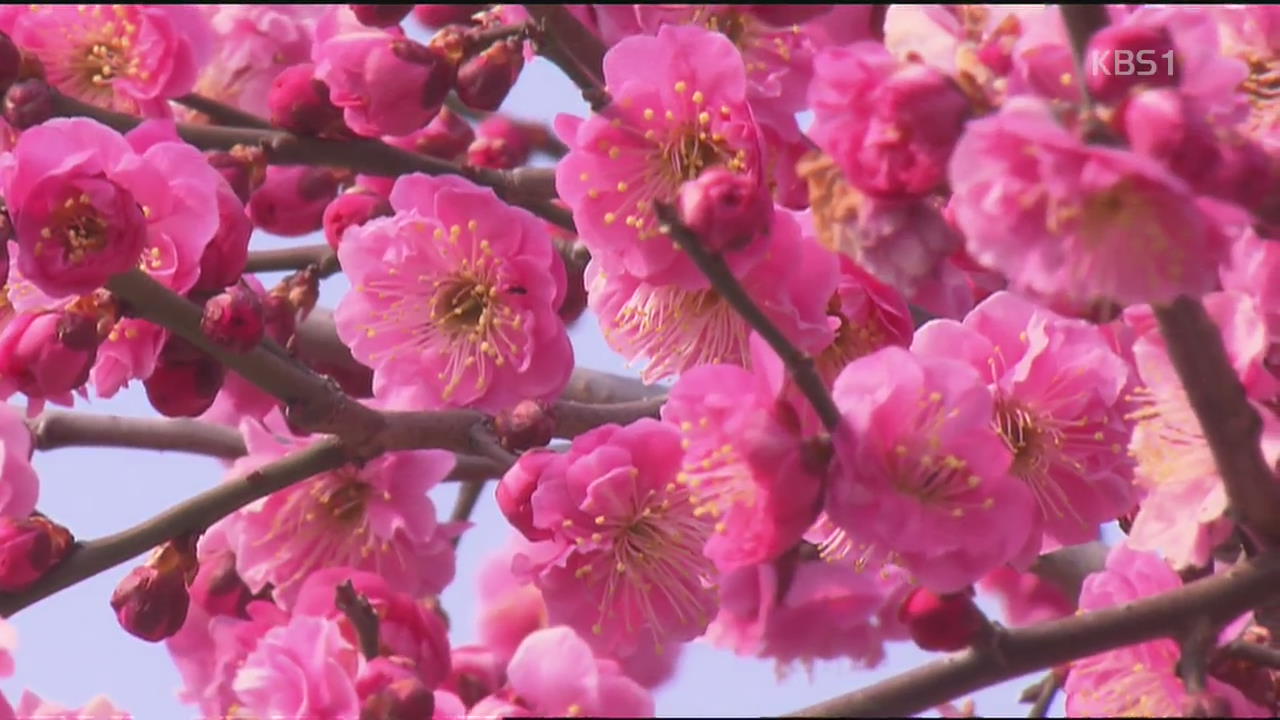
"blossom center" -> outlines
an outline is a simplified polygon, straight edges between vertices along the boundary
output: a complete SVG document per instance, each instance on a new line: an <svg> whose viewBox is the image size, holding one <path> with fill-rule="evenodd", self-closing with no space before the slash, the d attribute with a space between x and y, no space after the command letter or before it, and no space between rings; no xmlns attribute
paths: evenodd
<svg viewBox="0 0 1280 720"><path fill-rule="evenodd" d="M1011 471L1014 475L1025 480L1034 474L1042 472L1047 462L1047 453L1052 448L1060 447L1062 443L1061 433L1043 423L1037 416L1027 409L1007 400L1000 400L995 410L994 427L1014 456Z"/></svg>
<svg viewBox="0 0 1280 720"><path fill-rule="evenodd" d="M84 8L96 19L83 27L90 31L78 51L73 54L69 63L73 78L86 87L96 89L107 88L116 80L122 77L138 77L146 80L148 74L140 68L140 56L134 51L139 32L139 26L129 19L131 14L128 8L121 6L109 7L117 18L103 22L99 20L103 7Z"/></svg>
<svg viewBox="0 0 1280 720"><path fill-rule="evenodd" d="M464 273L442 284L437 297L437 301L433 319L456 335L473 333L482 329L489 317L489 306L497 290L468 273Z"/></svg>
<svg viewBox="0 0 1280 720"><path fill-rule="evenodd" d="M338 482L319 484L312 491L320 510L327 516L344 525L353 525L364 517L368 497L371 489L367 484L351 479L344 479Z"/></svg>
<svg viewBox="0 0 1280 720"><path fill-rule="evenodd" d="M53 212L48 225L41 230L41 238L59 243L67 261L76 264L82 263L88 254L103 250L108 245L108 225L88 195L83 192L66 199ZM39 256L46 248L43 242L37 242L33 251Z"/></svg>

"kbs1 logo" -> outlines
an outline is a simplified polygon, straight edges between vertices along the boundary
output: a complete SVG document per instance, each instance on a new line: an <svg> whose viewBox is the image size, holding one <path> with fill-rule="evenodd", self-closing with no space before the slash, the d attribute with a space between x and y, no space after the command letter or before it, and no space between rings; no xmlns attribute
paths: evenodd
<svg viewBox="0 0 1280 720"><path fill-rule="evenodd" d="M1158 75L1171 79L1175 73L1174 50L1169 50L1159 55L1156 50L1147 49L1135 51L1122 49L1092 51L1089 56L1089 72L1096 77L1154 77Z"/></svg>

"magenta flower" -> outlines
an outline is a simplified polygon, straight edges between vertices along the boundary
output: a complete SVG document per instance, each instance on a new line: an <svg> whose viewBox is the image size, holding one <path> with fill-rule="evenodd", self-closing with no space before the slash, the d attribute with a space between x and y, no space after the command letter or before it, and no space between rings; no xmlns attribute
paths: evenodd
<svg viewBox="0 0 1280 720"><path fill-rule="evenodd" d="M969 101L950 77L933 68L917 63L902 65L878 42L860 42L844 48L827 48L816 56L810 98L815 119L810 132L817 144L834 158L851 185L869 194L893 199L927 194L945 182L948 161L970 115Z"/></svg>
<svg viewBox="0 0 1280 720"><path fill-rule="evenodd" d="M598 652L627 656L642 644L661 645L689 641L701 634L715 613L714 567L701 553L712 524L695 514L687 487L677 481L681 462L680 433L674 426L644 418L627 426L604 425L577 437L569 451L541 470L531 497L533 526L550 533L558 551L552 558L517 556L516 562L541 588L551 624L566 624L580 631ZM526 462L527 454L517 463L515 471Z"/></svg>
<svg viewBox="0 0 1280 720"><path fill-rule="evenodd" d="M208 18L216 37L213 57L202 68L195 86L196 92L232 105L260 116L268 114L267 98L276 75L289 66L309 61L316 23L325 11L321 5L234 5L199 6Z"/></svg>
<svg viewBox="0 0 1280 720"><path fill-rule="evenodd" d="M39 479L31 463L32 454L34 450L32 433L20 412L12 406L4 405L0 410L0 515L19 520L27 518L35 508L39 493Z"/></svg>
<svg viewBox="0 0 1280 720"><path fill-rule="evenodd" d="M267 631L237 673L232 686L240 708L259 717L294 717L318 720L348 720L358 715L359 703L354 684L360 657L355 647L345 639L338 624L333 620L307 615L296 615L286 624Z"/></svg>
<svg viewBox="0 0 1280 720"><path fill-rule="evenodd" d="M676 479L687 488L697 516L710 516L715 528L704 550L722 572L771 560L795 546L817 516L827 463L805 444L816 428L814 423L802 424L802 413L812 414L804 399L783 397L789 379L780 359L758 336L751 336L752 371L732 365L707 365L687 371L670 391L661 418L680 429L684 451L682 470Z"/></svg>
<svg viewBox="0 0 1280 720"><path fill-rule="evenodd" d="M992 426L993 396L976 371L960 361L915 355L899 347L887 347L849 364L836 380L832 393L846 420L847 436L838 436L836 445L843 471L829 486L826 511L833 522L859 544L866 545L865 557L876 564L892 560L914 574L922 585L937 592L955 592L1023 552L1033 522L1034 500L1029 488L1008 473L1013 455Z"/></svg>
<svg viewBox="0 0 1280 720"><path fill-rule="evenodd" d="M397 588L416 597L439 592L452 580L454 569L453 549L448 542L458 531L451 525L437 523L434 505L425 493L448 474L454 462L451 452L433 450L389 453L357 469L351 466L319 475L260 500L218 522L236 556L237 570L254 593L271 583L275 601L285 608L293 606L301 584L312 572L328 567L342 566L379 573ZM238 477L320 439L318 435L300 439L290 435L277 411L263 422L246 421L241 425L250 453L233 464L228 477Z"/></svg>
<svg viewBox="0 0 1280 720"><path fill-rule="evenodd" d="M470 407L495 412L528 398L547 399L560 393L572 369L572 346L556 310L565 292L565 270L543 225L530 214L500 202L490 189L481 189L464 180L415 174L399 177L389 200L397 213L346 230L338 255L353 285L334 313L339 334L358 360L374 369L374 395L411 408Z"/></svg>
<svg viewBox="0 0 1280 720"><path fill-rule="evenodd" d="M1099 299L1125 304L1168 302L1180 294L1200 295L1213 289L1228 247L1224 234L1203 210L1186 184L1150 159L1130 152L1082 143L1057 123L1044 105L1025 99L1007 104L998 114L970 123L953 156L950 171L956 222L966 237L968 252L976 261L1005 273L1013 285L1044 295L1074 298L1086 303Z"/></svg>
<svg viewBox="0 0 1280 720"><path fill-rule="evenodd" d="M692 290L708 286L705 279L662 230L653 210L654 202L674 203L681 186L709 167L720 166L763 183L758 135L747 103L745 70L738 50L723 35L688 26L663 26L655 37L637 36L623 39L605 55L604 78L613 101L607 110L585 120L562 114L555 120L556 132L571 150L557 165L556 184L560 196L571 208L583 241L601 263L656 285L675 283ZM764 245L752 252L728 257L737 270L757 259Z"/></svg>
<svg viewBox="0 0 1280 720"><path fill-rule="evenodd" d="M1060 317L1011 293L999 292L982 301L961 323L949 320L931 321L916 331L911 350L921 356L964 361L988 381L995 398L993 426L1014 457L1009 473L1029 488L1037 500L1027 541L1034 554L1097 539L1100 526L1130 510L1137 501L1131 486L1132 465L1126 453L1131 429L1124 416L1127 409L1123 394L1129 379L1129 366L1109 348L1103 335L1088 322Z"/></svg>
<svg viewBox="0 0 1280 720"><path fill-rule="evenodd" d="M849 362L889 345L909 346L914 329L914 322L908 305L901 293L892 286L880 281L848 256L841 254L839 283L828 309L828 316L837 324L832 343L814 357L817 368L827 382L832 382Z"/></svg>
<svg viewBox="0 0 1280 720"><path fill-rule="evenodd" d="M1065 684L1067 714L1072 717L1152 717L1184 715L1189 695L1180 678L1177 668L1180 654L1177 642L1167 637L1139 644L1126 646L1072 662ZM1086 612L1112 607L1182 587L1179 576L1154 554L1138 552L1118 544L1111 552L1104 570L1086 577L1080 595L1080 609ZM1239 690L1209 675L1206 681L1207 693L1227 702L1230 717L1267 717L1271 714L1246 699Z"/></svg>
<svg viewBox="0 0 1280 720"><path fill-rule="evenodd" d="M598 660L593 654L590 646L571 627L559 626L536 631L525 638L507 666L508 692L519 698L528 710L539 716L650 717L654 712L653 699L647 691L621 673L614 662ZM481 717L479 704L472 711L474 717Z"/></svg>
<svg viewBox="0 0 1280 720"><path fill-rule="evenodd" d="M741 316L712 289L688 290L674 284L652 285L627 272L613 271L594 257L586 272L589 305L599 318L606 343L627 360L649 359L641 376L647 383L674 376L700 365L721 363L743 365L749 364L747 341L750 329ZM833 335L825 311L837 284L837 257L810 238L803 236L791 212L775 211L769 251L739 279L750 296L788 337L805 351L818 351L830 344Z"/></svg>
<svg viewBox="0 0 1280 720"><path fill-rule="evenodd" d="M1012 626L1024 626L1054 620L1071 615L1075 609L1075 605L1054 582L1031 572L1022 573L1007 565L991 572L977 583L979 590L996 595L1003 606L1005 621Z"/></svg>
<svg viewBox="0 0 1280 720"><path fill-rule="evenodd" d="M79 8L68 5L35 5L17 18L11 33L16 44L39 59L49 83L66 94L104 107L130 113L164 117L171 114L166 101L191 91L199 69L211 55L213 38L206 18L194 6L100 5Z"/></svg>

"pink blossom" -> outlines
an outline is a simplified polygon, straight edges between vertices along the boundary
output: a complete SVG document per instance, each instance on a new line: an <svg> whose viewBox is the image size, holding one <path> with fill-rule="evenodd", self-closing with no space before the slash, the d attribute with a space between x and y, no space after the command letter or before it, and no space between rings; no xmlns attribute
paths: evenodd
<svg viewBox="0 0 1280 720"><path fill-rule="evenodd" d="M354 684L359 658L356 648L344 638L338 624L332 620L308 615L296 615L286 624L267 631L236 674L232 686L241 708L260 717L303 717L316 720L348 720L358 714L359 704Z"/></svg>
<svg viewBox="0 0 1280 720"><path fill-rule="evenodd" d="M715 612L714 568L701 552L711 528L709 522L695 514L687 487L677 482L681 462L680 431L669 425L646 417L627 426L603 425L577 437L561 461L543 469L531 498L534 526L550 532L558 550L550 559L517 555L515 572L533 579L542 591L551 623L574 626L599 652L626 655L643 643L659 645L689 641L701 634Z"/></svg>
<svg viewBox="0 0 1280 720"><path fill-rule="evenodd" d="M323 213L330 202L338 195L339 182L331 169L301 166L269 166L266 171L264 183L253 192L247 207L249 216L256 226L273 234L287 237L300 236L319 230L323 224Z"/></svg>
<svg viewBox="0 0 1280 720"><path fill-rule="evenodd" d="M1254 297L1270 328L1273 341L1280 341L1280 242L1261 238L1251 230L1247 230L1232 246L1229 263L1221 267L1220 278L1224 289L1237 291Z"/></svg>
<svg viewBox="0 0 1280 720"><path fill-rule="evenodd" d="M1124 305L1147 302L1166 302L1183 293L1198 295L1213 289L1228 247L1225 236L1205 213L1185 183L1149 159L1127 151L1084 144L1058 125L1044 105L1030 99L1006 105L998 114L970 123L952 158L950 172L956 221L966 237L966 249L976 261L1006 274L1014 286L1042 294L1075 298L1083 303L1102 298Z"/></svg>
<svg viewBox="0 0 1280 720"><path fill-rule="evenodd" d="M1188 695L1177 670L1180 653L1175 639L1162 638L1135 645L1125 646L1072 662L1065 684L1067 714L1072 717L1150 717L1182 715ZM1134 551L1120 544L1111 551L1104 570L1086 577L1081 591L1080 606L1083 611L1095 611L1138 600L1181 587L1181 579L1154 554ZM1269 713L1246 699L1237 689L1210 676L1206 688L1209 693L1226 701L1230 707L1229 717L1269 717Z"/></svg>
<svg viewBox="0 0 1280 720"><path fill-rule="evenodd" d="M17 18L11 33L16 44L41 60L47 80L64 93L101 106L125 112L164 116L170 114L166 101L191 91L198 72L211 55L213 39L207 19L193 6L132 5L75 7L58 5L35 5Z"/></svg>
<svg viewBox="0 0 1280 720"><path fill-rule="evenodd" d="M836 448L844 470L829 485L826 510L833 522L865 549L864 557L873 562L894 561L915 575L923 586L940 593L957 591L1022 553L1033 524L1034 498L1028 487L1009 473L1012 455L991 424L995 405L990 391L972 366L956 360L915 355L892 345L850 363L836 380L832 394L846 421L847 436L837 436Z"/></svg>
<svg viewBox="0 0 1280 720"><path fill-rule="evenodd" d="M464 180L415 174L399 177L389 200L397 213L347 230L338 255L354 289L342 299L335 313L338 333L358 360L374 369L374 395L395 404L419 409L452 406L498 411L527 398L546 399L556 396L568 381L574 355L563 323L554 312L565 292L565 268L542 224L530 214L500 202L490 189L481 189Z"/></svg>
<svg viewBox="0 0 1280 720"><path fill-rule="evenodd" d="M921 64L900 65L882 44L862 41L846 48L826 48L814 60L815 77L809 93L815 121L810 133L817 144L837 161L851 185L871 195L892 198L923 195L937 188L945 180L948 159L970 116L969 101L952 79L935 69Z"/></svg>
<svg viewBox="0 0 1280 720"><path fill-rule="evenodd" d="M653 285L625 272L612 270L594 257L586 272L589 305L599 318L606 343L627 360L649 359L641 376L647 383L677 375L700 365L722 363L744 365L750 363L747 342L750 326L712 289L690 290L674 285ZM774 213L770 251L738 278L748 293L784 334L806 351L817 351L829 345L833 335L824 311L837 282L837 262L832 253L801 233L791 213L780 209Z"/></svg>
<svg viewBox="0 0 1280 720"><path fill-rule="evenodd" d="M267 99L272 83L279 72L289 66L309 61L316 22L325 10L320 5L233 5L200 6L208 18L216 37L213 57L202 68L195 88L196 92L232 105L259 116L267 115Z"/></svg>
<svg viewBox="0 0 1280 720"><path fill-rule="evenodd" d="M707 365L686 372L671 390L661 412L663 420L681 429L684 451L683 468L676 480L686 486L696 514L709 516L714 522L714 531L704 550L722 572L770 560L793 547L813 522L819 509L821 491L827 470L825 461L808 450L801 415L810 411L803 398L787 398L782 395L789 378L781 361L761 338L751 336L752 372L733 365ZM809 422L810 433L817 429Z"/></svg>
<svg viewBox="0 0 1280 720"><path fill-rule="evenodd" d="M653 208L655 202L673 203L682 184L716 165L762 183L759 138L746 99L745 71L740 53L724 35L688 26L663 26L655 37L633 36L618 43L605 55L604 76L613 100L607 112L583 119L561 114L555 121L556 132L571 150L556 166L556 185L560 196L572 209L582 240L600 262L653 284L676 283L689 290L707 287L706 279L661 230ZM753 252L727 257L739 272L756 260L765 247L753 248Z"/></svg>
<svg viewBox="0 0 1280 720"><path fill-rule="evenodd" d="M97 696L79 709L70 709L60 704L44 700L29 690L25 690L14 710L16 717L24 719L53 720L132 720L132 715L119 709L104 695Z"/></svg>
<svg viewBox="0 0 1280 720"><path fill-rule="evenodd" d="M35 508L39 493L39 479L31 463L32 454L34 450L32 432L28 427L22 414L11 405L4 405L0 410L0 515L18 520L27 518ZM4 674L2 670L5 662L0 657L0 677ZM8 626L0 623L0 632ZM0 651L5 647L5 643L0 641Z"/></svg>
<svg viewBox="0 0 1280 720"><path fill-rule="evenodd" d="M510 690L533 714L544 716L648 717L654 714L653 699L647 691L621 673L613 662L597 660L590 647L571 627L558 626L537 631L526 637L508 664L507 674ZM473 716L480 714L473 708Z"/></svg>
<svg viewBox="0 0 1280 720"><path fill-rule="evenodd" d="M91 371L91 377L97 396L105 398L112 397L132 380L149 376L155 367L158 356L168 337L168 332L163 328L150 322L134 318L123 318L116 323L98 347L97 358Z"/></svg>
<svg viewBox="0 0 1280 720"><path fill-rule="evenodd" d="M186 622L180 631L165 642L184 684L178 696L183 702L197 705L201 712L211 717L220 717L228 714L238 699L232 687L239 669L267 632L288 622L289 615L270 602L258 600L247 604L244 618L232 616L210 616L207 611L195 604L190 608Z"/></svg>
<svg viewBox="0 0 1280 720"><path fill-rule="evenodd" d="M485 647L491 651L505 664L526 637L531 633L548 625L547 610L540 591L536 586L520 580L511 570L513 558L517 555L534 558L538 561L549 560L557 551L552 543L534 544L515 533L506 546L486 559L480 570L478 593L480 603L477 622L479 638ZM525 463L520 463L507 474L514 472ZM543 453L544 457L555 453Z"/></svg>
<svg viewBox="0 0 1280 720"><path fill-rule="evenodd" d="M241 576L254 592L271 583L275 601L287 608L294 604L301 582L315 570L336 566L378 572L396 587L416 597L441 591L454 576L453 550L449 542L459 529L436 521L435 506L425 493L448 474L454 463L452 453L438 450L391 452L358 468L349 466L317 476L270 495L225 518L217 524L227 536ZM320 436L301 438L290 435L279 412L269 415L264 423L247 420L240 425L250 453L233 464L228 477L241 477L265 464L319 440Z"/></svg>
<svg viewBox="0 0 1280 720"><path fill-rule="evenodd" d="M316 65L316 77L328 85L332 103L343 109L347 125L358 134L370 137L385 135L406 135L426 125L438 112L452 84L456 69L442 53L406 38L400 30L371 28L358 23L348 6L335 6L328 10L317 25L311 59Z"/></svg>
<svg viewBox="0 0 1280 720"><path fill-rule="evenodd" d="M935 201L921 198L883 199L864 197L860 202L855 221L849 225L838 247L880 280L911 296L943 281L948 269L945 262L963 245L963 238L946 219Z"/></svg>
<svg viewBox="0 0 1280 720"><path fill-rule="evenodd" d="M1075 607L1061 589L1048 580L1034 573L1021 572L1007 565L993 571L980 580L977 585L980 590L997 595L1002 603L1006 623L1013 626L1024 626L1066 617L1074 611Z"/></svg>
<svg viewBox="0 0 1280 720"><path fill-rule="evenodd" d="M836 324L833 342L814 358L817 368L827 382L832 382L849 362L889 345L909 346L914 329L914 323L907 301L893 286L883 283L847 255L841 254L839 283L835 294L828 308L828 317Z"/></svg>
<svg viewBox="0 0 1280 720"><path fill-rule="evenodd" d="M96 356L96 333L83 316L72 313L34 312L17 314L9 318L0 331L0 394L6 397L17 391L24 393L32 400L41 403L46 400L63 405L72 404L72 391L79 390L83 396L82 387L87 380ZM90 336L85 343L83 336L86 332Z"/></svg>
<svg viewBox="0 0 1280 720"><path fill-rule="evenodd" d="M1128 408L1122 394L1130 377L1127 363L1111 351L1101 333L1088 322L1060 317L1012 293L998 292L982 302L960 323L948 319L928 322L916 332L911 351L923 356L963 360L989 382L995 398L993 426L1014 457L1009 474L1028 487L1037 500L1027 541L1031 556L1047 551L1096 539L1101 525L1128 511L1136 501L1131 485L1132 464L1125 453L1131 429L1123 416Z"/></svg>

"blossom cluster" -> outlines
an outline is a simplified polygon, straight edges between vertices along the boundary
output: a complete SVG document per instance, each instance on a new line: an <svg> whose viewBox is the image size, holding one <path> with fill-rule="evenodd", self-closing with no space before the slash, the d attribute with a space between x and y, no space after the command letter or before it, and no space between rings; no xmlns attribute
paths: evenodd
<svg viewBox="0 0 1280 720"><path fill-rule="evenodd" d="M471 418L498 442L469 445L503 467L483 471L510 540L481 569L475 628L452 628L441 597L459 574L457 544L478 538L466 515L438 513L439 487L474 476L454 438L343 445L340 464L224 508L215 523L167 539L119 585L110 603L124 631L166 647L183 679L180 699L208 717L317 720L654 715L656 695L694 641L787 667L837 659L875 668L895 641L934 651L961 650L998 631L973 599L980 593L1001 600L1007 625L1023 625L1130 603L1224 571L1251 550L1160 318L1176 302L1199 302L1259 423L1262 459L1280 468L1280 145L1276 99L1280 14L1267 7L1111 6L1083 58L1160 57L1155 72L1126 75L1104 61L1078 63L1061 6L566 5L557 12L511 5L33 6L0 9L0 399L25 402L0 408L0 593L23 594L76 552L72 532L38 510L40 483L32 461L45 405L75 406L140 384L156 412L242 440L223 487L253 486L269 469L328 448L329 435L306 431L306 403L243 369L268 356L387 417ZM1069 716L1182 714L1198 708L1265 718L1279 709L1272 670L1214 665L1190 684L1175 640L1160 639L1092 655L1062 666ZM660 410L628 415L638 402L585 402L570 333L594 333L663 397ZM508 95L539 52L581 81L590 112L556 114L547 128L509 113ZM1045 555L1108 539L1115 547L1078 593L1039 574ZM0 695L0 718L103 717L118 711L104 698L72 711L28 693L14 705ZM325 239L287 278L263 282L281 255L254 253L265 235ZM1271 641L1248 614L1221 630L1217 644ZM321 278L339 269L349 282L331 315L317 306ZM0 674L12 673L12 629L0 622ZM814 404L805 369L830 397L836 418ZM602 53L597 62L567 42L576 32Z"/></svg>

